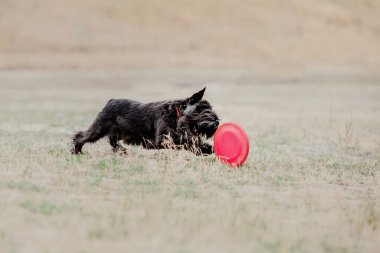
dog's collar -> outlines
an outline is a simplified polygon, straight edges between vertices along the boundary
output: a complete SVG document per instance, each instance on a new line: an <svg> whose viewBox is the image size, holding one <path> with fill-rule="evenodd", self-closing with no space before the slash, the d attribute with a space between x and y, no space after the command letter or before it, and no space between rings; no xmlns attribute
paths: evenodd
<svg viewBox="0 0 380 253"><path fill-rule="evenodd" d="M177 121L178 121L182 115L180 110L177 106L176 109L176 115L177 119L176 117Z"/></svg>

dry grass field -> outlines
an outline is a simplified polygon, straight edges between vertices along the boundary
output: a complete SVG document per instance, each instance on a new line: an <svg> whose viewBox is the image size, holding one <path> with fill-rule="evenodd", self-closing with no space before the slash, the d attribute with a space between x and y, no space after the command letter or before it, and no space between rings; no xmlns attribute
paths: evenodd
<svg viewBox="0 0 380 253"><path fill-rule="evenodd" d="M259 77L243 71L191 70L131 70L127 71L0 71L0 253L123 252L302 252L377 253L380 249L380 81L378 77L349 78L329 76L302 76L291 78ZM187 152L163 151L147 151L137 147L130 147L128 156L113 154L106 140L84 147L85 155L75 156L69 153L71 134L87 126L110 97L123 97L146 101L187 96L207 84L206 98L212 103L224 122L231 121L241 124L247 131L251 144L250 156L242 168L232 169L218 162L214 157L197 157Z"/></svg>
<svg viewBox="0 0 380 253"><path fill-rule="evenodd" d="M200 252L241 252L380 253L380 0L204 0L200 1L182 0L0 0L0 253L47 253L160 252L177 253ZM85 155L75 156L70 154L70 139L74 132L86 128L109 98L129 98L146 102L187 96L207 85L206 97L224 121L238 122L248 132L252 150L244 167L232 169L220 163L215 157L197 157L187 152L143 150L139 147L128 147L128 155L113 154L106 140L84 147Z"/></svg>

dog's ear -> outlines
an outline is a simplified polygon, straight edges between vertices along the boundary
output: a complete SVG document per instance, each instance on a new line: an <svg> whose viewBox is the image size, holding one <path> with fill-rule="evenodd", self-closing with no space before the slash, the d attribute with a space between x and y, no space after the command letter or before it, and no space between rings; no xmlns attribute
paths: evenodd
<svg viewBox="0 0 380 253"><path fill-rule="evenodd" d="M188 103L191 105L192 105L202 100L204 93L206 89L206 87L204 88L198 92L194 94L188 99Z"/></svg>

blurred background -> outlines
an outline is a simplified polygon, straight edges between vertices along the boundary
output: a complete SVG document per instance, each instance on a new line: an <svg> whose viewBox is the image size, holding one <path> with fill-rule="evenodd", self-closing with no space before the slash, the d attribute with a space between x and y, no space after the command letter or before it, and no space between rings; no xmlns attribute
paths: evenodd
<svg viewBox="0 0 380 253"><path fill-rule="evenodd" d="M189 0L153 0L149 1L129 0L0 0L0 69L108 69L143 68L189 68L248 69L256 73L272 74L301 73L334 73L377 74L380 66L380 1L376 0L245 0L236 1L218 0L193 1Z"/></svg>

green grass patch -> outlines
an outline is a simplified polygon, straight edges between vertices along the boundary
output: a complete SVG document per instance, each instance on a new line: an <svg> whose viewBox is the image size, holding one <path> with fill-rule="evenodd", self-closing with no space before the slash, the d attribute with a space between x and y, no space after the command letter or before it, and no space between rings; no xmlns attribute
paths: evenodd
<svg viewBox="0 0 380 253"><path fill-rule="evenodd" d="M29 200L25 200L20 203L20 206L29 211L35 213L49 216L49 215L62 213L68 210L69 208L68 206L64 205L57 205L51 202L47 201L37 202L33 202Z"/></svg>
<svg viewBox="0 0 380 253"><path fill-rule="evenodd" d="M10 181L6 183L6 184L9 189L15 189L26 192L41 192L42 190L43 189L39 186L31 182L27 181Z"/></svg>

